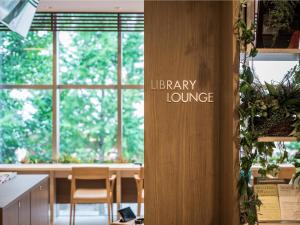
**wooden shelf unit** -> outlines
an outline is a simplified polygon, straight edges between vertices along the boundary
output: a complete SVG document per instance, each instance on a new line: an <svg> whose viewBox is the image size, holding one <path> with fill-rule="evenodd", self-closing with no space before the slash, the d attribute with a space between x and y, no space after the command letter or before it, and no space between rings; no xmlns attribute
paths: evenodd
<svg viewBox="0 0 300 225"><path fill-rule="evenodd" d="M258 142L299 142L299 140L295 137L280 137L271 136L267 137L260 137L258 138Z"/></svg>

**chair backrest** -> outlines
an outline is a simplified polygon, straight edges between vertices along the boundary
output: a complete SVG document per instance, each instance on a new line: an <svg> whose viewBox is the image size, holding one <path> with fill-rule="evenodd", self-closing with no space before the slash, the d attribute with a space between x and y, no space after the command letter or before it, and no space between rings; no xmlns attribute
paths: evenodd
<svg viewBox="0 0 300 225"><path fill-rule="evenodd" d="M76 187L76 180L105 180L106 187L107 193L110 193L110 189L109 172L109 168L107 167L99 168L101 167L72 167L72 172L71 191L71 200L72 202L74 191L75 193ZM108 200L110 198L108 194L107 196Z"/></svg>
<svg viewBox="0 0 300 225"><path fill-rule="evenodd" d="M141 167L140 169L139 176L141 179L144 179L144 167Z"/></svg>
<svg viewBox="0 0 300 225"><path fill-rule="evenodd" d="M105 167L101 168L97 167L73 167L72 170L72 181L73 179L78 180L100 180L109 179L109 168Z"/></svg>

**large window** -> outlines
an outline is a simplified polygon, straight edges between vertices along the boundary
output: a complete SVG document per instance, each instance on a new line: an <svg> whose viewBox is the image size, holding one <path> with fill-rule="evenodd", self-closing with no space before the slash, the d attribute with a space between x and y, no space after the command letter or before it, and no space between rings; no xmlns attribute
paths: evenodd
<svg viewBox="0 0 300 225"><path fill-rule="evenodd" d="M144 156L144 93L143 89L144 77L144 36L143 31L100 29L87 29L81 30L72 25L72 29L42 30L31 31L25 40L16 34L8 31L0 31L0 163L31 162L50 162L55 161L66 162L116 162L120 161L137 162L143 162ZM86 15L80 17L88 24Z"/></svg>

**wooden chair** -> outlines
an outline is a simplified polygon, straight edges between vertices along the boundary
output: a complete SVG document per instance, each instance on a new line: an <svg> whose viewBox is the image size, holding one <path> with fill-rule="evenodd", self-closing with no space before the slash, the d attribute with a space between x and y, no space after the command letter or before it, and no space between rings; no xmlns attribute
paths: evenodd
<svg viewBox="0 0 300 225"><path fill-rule="evenodd" d="M108 224L110 224L111 220L110 218L111 212L113 201L113 192L116 175L112 175L110 178L109 172L109 168L104 168L82 167L72 167L71 188L71 193L70 216L70 225L72 225L72 219L73 221L73 225L75 225L75 216L76 204L86 204L107 203L108 209ZM96 188L92 189L82 188L76 188L76 180L105 180L105 188Z"/></svg>
<svg viewBox="0 0 300 225"><path fill-rule="evenodd" d="M134 177L136 182L137 188L137 201L138 205L137 216L140 216L141 214L141 204L144 203L144 169L142 166L138 174L135 174Z"/></svg>

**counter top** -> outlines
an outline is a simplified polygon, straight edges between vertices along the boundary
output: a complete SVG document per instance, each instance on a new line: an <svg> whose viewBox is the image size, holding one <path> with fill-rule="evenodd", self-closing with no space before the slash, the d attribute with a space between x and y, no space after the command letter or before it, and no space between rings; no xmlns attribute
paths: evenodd
<svg viewBox="0 0 300 225"><path fill-rule="evenodd" d="M3 184L0 184L0 209L8 206L23 195L25 193L33 188L37 185L44 180L48 178L48 175L17 175L16 177L9 181Z"/></svg>
<svg viewBox="0 0 300 225"><path fill-rule="evenodd" d="M57 163L53 164L0 164L0 171L71 171L72 167L108 167L112 170L116 170L120 171L124 170L128 171L129 170L136 170L140 168L140 165L138 165L130 163L115 163L87 164L64 164Z"/></svg>

